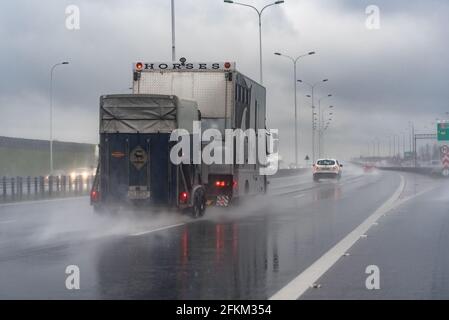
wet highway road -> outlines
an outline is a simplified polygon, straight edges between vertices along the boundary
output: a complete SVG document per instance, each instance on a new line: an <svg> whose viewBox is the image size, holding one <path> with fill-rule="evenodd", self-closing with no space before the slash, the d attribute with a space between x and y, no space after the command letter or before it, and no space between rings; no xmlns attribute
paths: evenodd
<svg viewBox="0 0 449 320"><path fill-rule="evenodd" d="M421 176L391 172L378 172L365 175L360 169L347 166L342 180L313 183L310 174L271 179L269 195L252 198L232 209L209 208L204 218L196 220L175 213L165 212L147 214L125 212L116 217L94 215L86 197L35 203L0 205L0 298L127 299L266 299L274 297L284 288L288 287L291 294L288 298L322 299L333 298L419 298L448 297L448 274L449 262L443 247L448 243L449 213L447 209L449 202L443 192L435 193L431 188L442 190L445 182ZM397 193L401 203L384 217L349 249L350 256L343 256L316 278L320 288L308 290L299 296L293 281L386 203ZM365 267L371 263L380 267L381 290L366 290L365 285ZM65 286L67 265L77 265L80 270L80 290L67 290Z"/></svg>

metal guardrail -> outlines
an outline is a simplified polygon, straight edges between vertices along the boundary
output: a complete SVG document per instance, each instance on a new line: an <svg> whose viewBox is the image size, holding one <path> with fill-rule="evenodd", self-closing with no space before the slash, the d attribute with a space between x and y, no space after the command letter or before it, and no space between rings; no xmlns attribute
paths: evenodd
<svg viewBox="0 0 449 320"><path fill-rule="evenodd" d="M43 177L45 176L33 177L29 176L25 177L16 176L18 177L0 177L0 202L9 202L44 199L85 195L89 193L94 180L94 176L85 176L79 175L75 177L69 176L53 176Z"/></svg>
<svg viewBox="0 0 449 320"><path fill-rule="evenodd" d="M29 176L23 177L19 176L15 177L0 177L0 203L15 202L33 200L39 200L75 196L88 195L94 182L95 174L85 177L79 175L75 177L69 176L50 176L46 177L42 176L34 177ZM292 176L302 174L307 172L310 168L301 168L297 169L280 169L273 177L281 177Z"/></svg>

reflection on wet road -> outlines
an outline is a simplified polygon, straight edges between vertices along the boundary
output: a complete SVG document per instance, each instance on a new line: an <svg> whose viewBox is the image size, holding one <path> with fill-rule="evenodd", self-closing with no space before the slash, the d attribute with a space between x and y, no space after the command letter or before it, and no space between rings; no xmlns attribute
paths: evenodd
<svg viewBox="0 0 449 320"><path fill-rule="evenodd" d="M365 175L356 168L348 168L341 181L324 181L313 183L310 175L272 179L268 195L248 199L239 206L231 209L209 208L205 217L196 221L175 213L165 213L112 217L94 215L85 198L34 204L22 204L0 207L0 298L23 298L166 299L267 299L283 287L325 253L361 223L386 201L399 186L400 175L392 172ZM80 290L66 290L65 285L65 267L76 264L80 269ZM422 186L410 176L404 194L417 192Z"/></svg>

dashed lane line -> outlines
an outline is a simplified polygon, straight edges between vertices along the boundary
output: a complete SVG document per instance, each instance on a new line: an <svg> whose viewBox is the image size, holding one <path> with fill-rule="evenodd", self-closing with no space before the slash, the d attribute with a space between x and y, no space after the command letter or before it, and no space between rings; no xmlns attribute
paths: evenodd
<svg viewBox="0 0 449 320"><path fill-rule="evenodd" d="M169 229L184 225L187 223L180 223L178 224L170 225L161 227L154 229L144 231L136 233L133 233L129 235L134 237L149 234L155 232Z"/></svg>

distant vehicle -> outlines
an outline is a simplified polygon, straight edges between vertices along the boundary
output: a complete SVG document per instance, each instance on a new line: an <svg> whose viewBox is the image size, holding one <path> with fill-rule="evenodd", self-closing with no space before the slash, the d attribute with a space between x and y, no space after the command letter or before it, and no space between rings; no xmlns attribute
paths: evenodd
<svg viewBox="0 0 449 320"><path fill-rule="evenodd" d="M85 180L86 179L90 176L91 176L95 175L96 171L96 168L92 167L91 168L85 167L87 168L77 168L70 171L69 172L70 178L73 180L80 176Z"/></svg>
<svg viewBox="0 0 449 320"><path fill-rule="evenodd" d="M46 174L45 177L45 181L48 181L50 176L50 175L54 177L59 177L67 175L65 171L64 170L56 169L57 170L52 170L54 171L50 174Z"/></svg>
<svg viewBox="0 0 449 320"><path fill-rule="evenodd" d="M429 166L432 167L442 167L441 161L439 160L432 160L429 162Z"/></svg>
<svg viewBox="0 0 449 320"><path fill-rule="evenodd" d="M58 177L62 179L63 176L68 177L73 181L77 178L81 176L84 182L85 181L86 181L88 177L94 176L96 173L96 169L95 167L91 167L89 168L78 168L70 170L55 169L51 174L47 174L44 176L45 180L45 181L49 181L50 175L54 178Z"/></svg>
<svg viewBox="0 0 449 320"><path fill-rule="evenodd" d="M375 169L375 165L371 163L367 163L363 166L364 172L371 172Z"/></svg>
<svg viewBox="0 0 449 320"><path fill-rule="evenodd" d="M444 169L442 164L440 160L431 160L427 166L427 167L431 168L431 174L442 174L443 170Z"/></svg>
<svg viewBox="0 0 449 320"><path fill-rule="evenodd" d="M318 159L314 165L313 163L313 180L317 182L321 179L323 178L340 179L341 177L342 169L343 165L338 162L337 160L333 159Z"/></svg>

